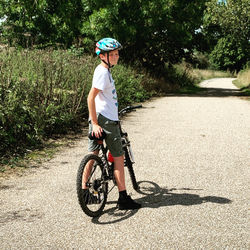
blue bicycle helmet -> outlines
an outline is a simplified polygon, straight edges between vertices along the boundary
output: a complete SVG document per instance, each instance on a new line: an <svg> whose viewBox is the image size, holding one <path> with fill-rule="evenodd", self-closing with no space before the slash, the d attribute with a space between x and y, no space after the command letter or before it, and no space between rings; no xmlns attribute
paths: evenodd
<svg viewBox="0 0 250 250"><path fill-rule="evenodd" d="M104 38L102 39L96 43L96 49L95 51L97 55L101 55L99 54L107 52L112 51L117 49L121 49L122 47L120 43L116 40L112 38Z"/></svg>

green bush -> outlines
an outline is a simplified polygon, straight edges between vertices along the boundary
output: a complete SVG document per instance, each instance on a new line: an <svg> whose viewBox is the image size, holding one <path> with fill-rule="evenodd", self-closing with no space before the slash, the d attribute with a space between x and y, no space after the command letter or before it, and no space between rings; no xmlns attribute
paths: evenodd
<svg viewBox="0 0 250 250"><path fill-rule="evenodd" d="M206 53L202 53L198 51L197 50L194 54L194 55L192 59L192 64L193 64L195 68L202 69L208 69L210 66L209 59L209 57Z"/></svg>
<svg viewBox="0 0 250 250"><path fill-rule="evenodd" d="M170 81L174 84L181 87L192 85L194 82L194 80L191 74L192 68L191 64L187 63L184 60L182 63L174 65L173 67L167 68L167 76L169 80Z"/></svg>
<svg viewBox="0 0 250 250"><path fill-rule="evenodd" d="M118 95L119 110L120 109L121 109L128 105L133 104L131 103L141 102L147 99L152 95L144 89L141 83L144 76L141 74L136 74L136 72L130 67L126 67L123 65L118 65L112 70L112 74L116 84L116 88Z"/></svg>
<svg viewBox="0 0 250 250"><path fill-rule="evenodd" d="M76 129L82 118L87 116L86 96L90 86L93 71L98 61L89 56L81 57L76 57L65 51L43 51L39 50L29 51L9 51L1 52L0 57L0 97L1 101L0 106L0 138L1 144L0 151L1 155L10 149L19 148L36 144L49 135L57 133L65 133L70 129Z"/></svg>
<svg viewBox="0 0 250 250"><path fill-rule="evenodd" d="M0 156L9 152L18 151L36 145L46 138L52 135L66 133L70 130L77 130L82 121L88 117L87 100L86 102L87 95L91 86L93 74L95 68L99 62L98 58L85 55L83 55L74 49L69 51L57 50L5 50L0 53L0 137L1 144L0 147ZM141 82L143 75L136 75L133 70L122 65L119 65L113 69L114 78L117 84L117 89L120 107L121 108L134 102L140 102L146 99L151 95L142 87Z"/></svg>
<svg viewBox="0 0 250 250"><path fill-rule="evenodd" d="M87 97L92 81L93 73L95 68L100 62L98 58L84 54L76 48L72 48L68 51L60 50L4 50L0 52L0 153L1 157L14 152L21 152L28 148L36 146L45 139L57 134L62 134L79 129L82 122L88 118ZM192 82L192 78L189 73L189 65L185 65L170 67L166 67L166 77L154 78L144 70L133 68L123 64L119 64L111 70L116 84L119 102L119 109L131 104L142 102L154 95L161 95L178 86L190 85Z"/></svg>
<svg viewBox="0 0 250 250"><path fill-rule="evenodd" d="M237 87L241 89L244 95L250 95L250 62L248 62L245 66L243 70L240 71L237 76L237 79L232 82L237 86Z"/></svg>
<svg viewBox="0 0 250 250"><path fill-rule="evenodd" d="M212 68L216 69L225 70L229 70L232 72L236 70L237 71L241 70L243 66L247 63L249 52L249 46L248 42L241 42L234 39L230 36L224 37L219 39L216 46L214 48L210 55L210 61Z"/></svg>

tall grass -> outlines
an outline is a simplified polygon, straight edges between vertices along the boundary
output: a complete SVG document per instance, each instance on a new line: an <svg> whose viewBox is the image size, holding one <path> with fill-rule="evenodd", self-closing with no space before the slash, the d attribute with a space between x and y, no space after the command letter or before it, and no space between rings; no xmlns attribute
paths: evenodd
<svg viewBox="0 0 250 250"><path fill-rule="evenodd" d="M0 157L16 152L24 151L28 148L35 147L44 140L56 134L62 134L71 131L77 131L81 124L88 119L87 95L91 86L94 69L100 62L98 58L87 55L83 55L77 51L49 50L14 50L6 49L0 52ZM126 65L120 64L112 69L112 73L116 83L120 109L129 104L143 101L154 95L158 96L176 90L181 87L186 86L192 86L194 82L201 81L204 77L204 69L202 76L188 64L183 63L174 67L166 66L166 74L158 78L153 78L150 74L143 70L135 69ZM220 73L219 77L225 77L229 75L224 73ZM213 71L211 77L217 77L214 75Z"/></svg>
<svg viewBox="0 0 250 250"><path fill-rule="evenodd" d="M243 94L243 95L250 96L250 69L249 65L247 66L246 67L246 68L238 73L237 78L233 83L239 88L242 90Z"/></svg>
<svg viewBox="0 0 250 250"><path fill-rule="evenodd" d="M193 78L194 78L197 83L202 81L205 80L213 78L219 78L234 77L235 75L228 71L220 71L204 69L192 69L192 70L191 74Z"/></svg>
<svg viewBox="0 0 250 250"><path fill-rule="evenodd" d="M91 71L95 66L92 60L88 57L76 59L72 55L58 51L5 51L0 54L0 97L1 101L0 106L0 142L1 140L0 153L8 149L13 147L21 147L24 145L34 145L46 136L55 133L64 133L69 128L74 128L79 122L79 118L86 114L86 92L91 81Z"/></svg>
<svg viewBox="0 0 250 250"><path fill-rule="evenodd" d="M70 130L77 130L81 122L88 117L88 112L86 99L92 82L93 72L100 60L87 55L81 56L77 56L67 51L57 50L20 50L5 50L0 53L0 155L4 155L10 151L16 150L18 151L36 145L46 138L54 134L59 134L66 133ZM114 77L117 81L117 86L120 108L133 102L140 102L150 97L150 95L143 87L141 82L145 75L136 75L132 68L121 65L114 69Z"/></svg>
<svg viewBox="0 0 250 250"><path fill-rule="evenodd" d="M249 89L250 85L250 68L240 71L237 77L237 84L239 88L244 88L248 87Z"/></svg>

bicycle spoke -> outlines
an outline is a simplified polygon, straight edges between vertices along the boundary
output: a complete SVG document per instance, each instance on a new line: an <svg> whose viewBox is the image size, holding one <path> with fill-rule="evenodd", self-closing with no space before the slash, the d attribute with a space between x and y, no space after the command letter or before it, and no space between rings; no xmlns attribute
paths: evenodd
<svg viewBox="0 0 250 250"><path fill-rule="evenodd" d="M103 168L101 159L97 156L92 154L86 156L81 163L78 171L77 180L77 187L78 199L81 206L84 212L91 217L95 217L100 215L106 203L107 197L107 184L104 180L103 173ZM82 185L84 177L87 177L86 185L87 188L82 189ZM89 172L89 177L86 176Z"/></svg>

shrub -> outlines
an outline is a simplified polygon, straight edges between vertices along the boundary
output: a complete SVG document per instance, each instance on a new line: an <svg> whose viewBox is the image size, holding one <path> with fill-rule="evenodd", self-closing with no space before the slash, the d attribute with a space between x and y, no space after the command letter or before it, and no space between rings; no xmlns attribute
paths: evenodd
<svg viewBox="0 0 250 250"><path fill-rule="evenodd" d="M57 50L5 50L0 53L0 130L0 155L10 152L17 151L36 145L52 135L66 133L70 130L77 130L84 119L88 118L87 100L86 102L87 95L91 86L94 69L99 62L98 58L86 55L80 56L82 54L74 49L69 51ZM144 75L136 75L132 68L128 68L122 65L119 65L113 69L114 78L116 81L120 108L125 106L134 102L140 102L150 97L150 94L142 87L141 82Z"/></svg>
<svg viewBox="0 0 250 250"><path fill-rule="evenodd" d="M141 102L147 99L152 95L144 89L141 83L143 78L143 74L136 74L134 70L130 67L126 67L123 65L117 65L112 71L113 78L115 79L117 93L118 95L119 108L121 109L128 105L133 104L131 103Z"/></svg>
<svg viewBox="0 0 250 250"><path fill-rule="evenodd" d="M237 76L237 79L233 82L236 86L242 90L244 95L250 95L250 62L248 62L244 68L244 69L239 72Z"/></svg>
<svg viewBox="0 0 250 250"><path fill-rule="evenodd" d="M87 95L91 86L93 74L95 68L99 62L98 58L84 54L76 48L72 48L68 51L60 50L3 50L0 55L0 155L2 156L15 151L19 152L27 148L35 146L51 136L57 134L63 134L69 131L76 131L80 126L82 122L88 118ZM153 95L157 95L165 93L178 87L192 84L193 79L190 74L190 65L183 63L182 65L171 67L166 67L164 75L157 78L152 76L144 70L140 70L121 64L118 65L111 70L116 83L120 109L130 104L143 101L149 98Z"/></svg>
<svg viewBox="0 0 250 250"><path fill-rule="evenodd" d="M241 84L242 87L246 87L250 88L250 62L248 62L248 63L242 71L240 71L237 77L237 79Z"/></svg>
<svg viewBox="0 0 250 250"><path fill-rule="evenodd" d="M207 56L206 54L196 51L192 59L192 64L193 64L195 68L202 69L206 69L210 67L209 60L208 54Z"/></svg>
<svg viewBox="0 0 250 250"><path fill-rule="evenodd" d="M227 36L219 39L217 44L214 48L210 55L210 60L211 66L215 69L235 71L237 71L241 70L243 66L247 61L247 60L249 53L249 44L238 41L234 39L230 36Z"/></svg>
<svg viewBox="0 0 250 250"><path fill-rule="evenodd" d="M93 70L97 61L88 56L78 58L65 51L43 51L39 50L29 51L12 51L8 50L0 53L0 97L1 101L0 108L0 137L1 143L0 152L2 153L11 148L15 148L26 145L31 146L39 142L44 138L49 135L57 133L64 133L69 129L76 129L82 118L86 116L87 112L86 103L86 94L90 86Z"/></svg>

